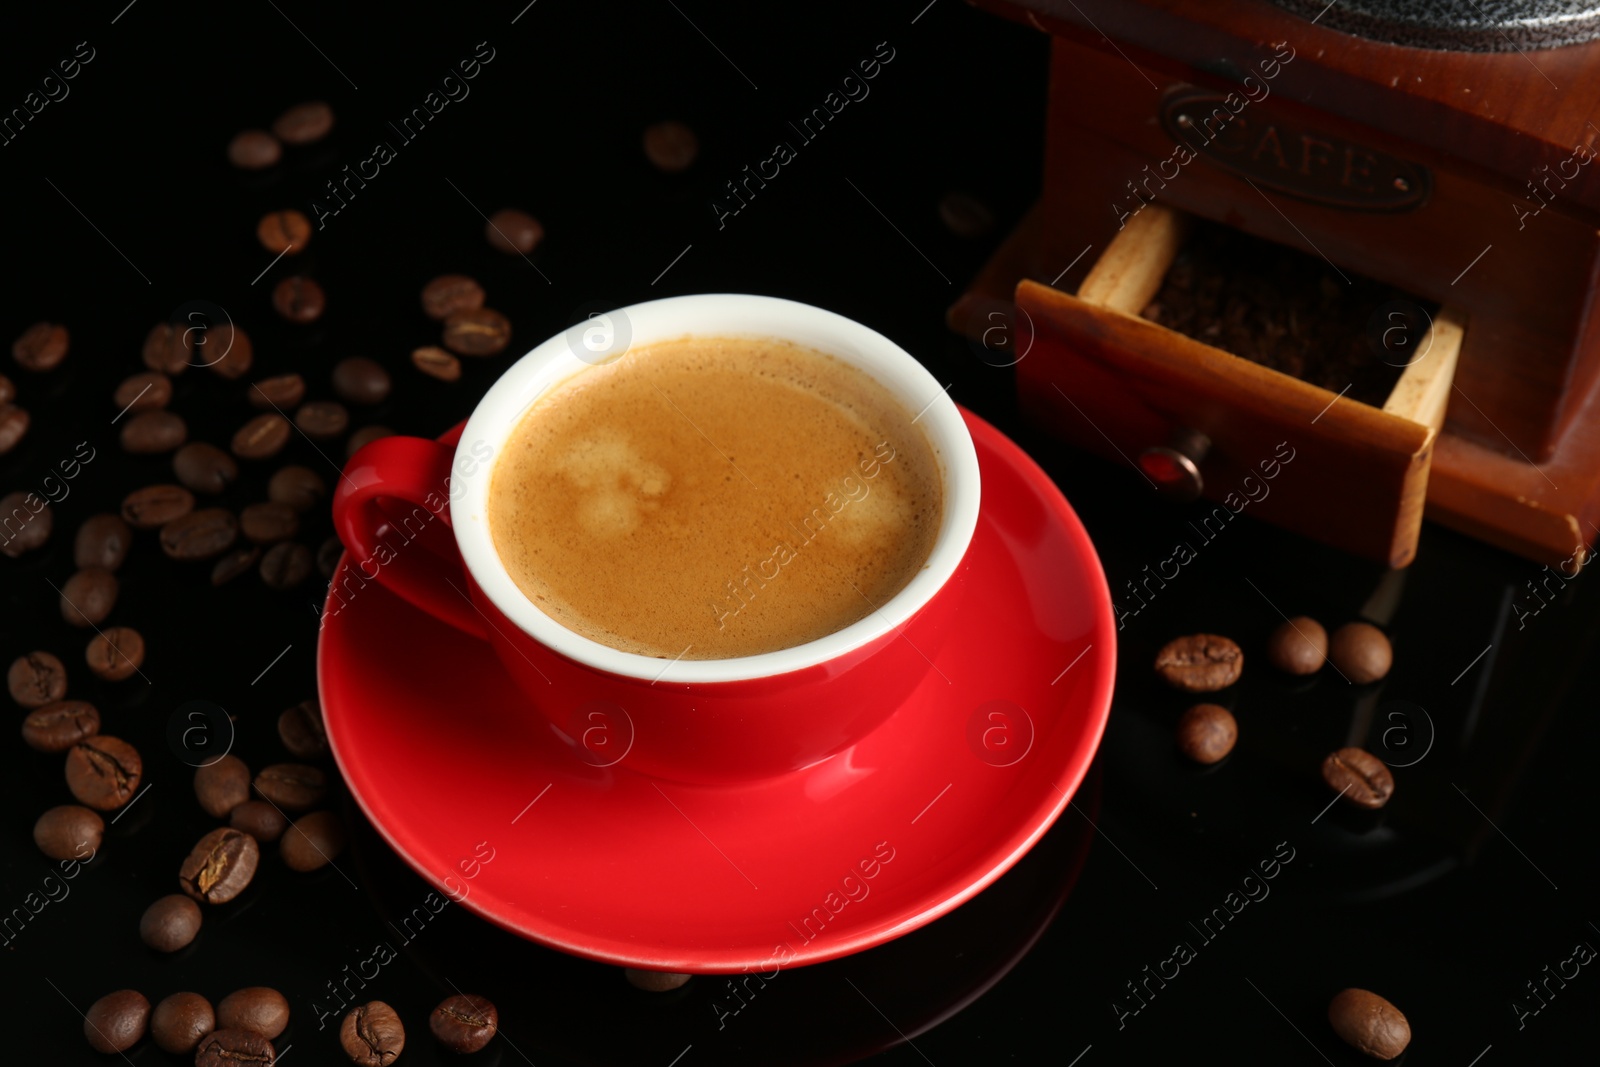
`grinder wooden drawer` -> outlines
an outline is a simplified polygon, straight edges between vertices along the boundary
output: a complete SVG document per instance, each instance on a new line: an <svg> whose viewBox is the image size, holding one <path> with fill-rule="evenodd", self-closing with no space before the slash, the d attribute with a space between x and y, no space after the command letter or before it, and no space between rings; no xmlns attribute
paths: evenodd
<svg viewBox="0 0 1600 1067"><path fill-rule="evenodd" d="M1182 213L1151 204L1134 216L1105 250L1075 296L1025 279L1016 289L1017 315L1032 325L1033 347L1017 366L1021 400L1029 414L1086 449L1134 466L1153 486L1180 496L1197 493L1219 505L1201 521L1207 538L1241 512L1397 568L1412 561L1420 528L1433 446L1443 423L1465 319L1449 307L1440 309L1382 409L1356 401L1182 335L1138 315L1157 291L1182 241L1187 221Z"/></svg>

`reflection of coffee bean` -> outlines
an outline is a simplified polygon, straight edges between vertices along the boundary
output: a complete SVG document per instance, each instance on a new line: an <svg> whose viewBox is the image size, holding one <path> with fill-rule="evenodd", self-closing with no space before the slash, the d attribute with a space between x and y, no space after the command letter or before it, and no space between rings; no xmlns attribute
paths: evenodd
<svg viewBox="0 0 1600 1067"><path fill-rule="evenodd" d="M206 508L181 516L161 528L159 539L164 554L173 559L187 561L210 559L229 549L236 540L239 530L239 521L226 508Z"/></svg>
<svg viewBox="0 0 1600 1067"><path fill-rule="evenodd" d="M151 904L142 915L139 926L140 939L148 946L160 952L175 952L191 943L202 925L201 910L194 900L180 894L172 894L160 898Z"/></svg>
<svg viewBox="0 0 1600 1067"><path fill-rule="evenodd" d="M112 736L98 735L79 742L69 750L66 763L66 778L69 789L80 802L99 811L116 810L136 795L142 774L142 761L137 751L128 743Z"/></svg>
<svg viewBox="0 0 1600 1067"><path fill-rule="evenodd" d="M1391 772L1381 760L1360 748L1346 747L1329 754L1322 763L1321 775L1329 787L1343 795L1344 799L1362 808L1375 809L1383 807L1393 795L1395 784Z"/></svg>
<svg viewBox="0 0 1600 1067"><path fill-rule="evenodd" d="M187 427L183 419L175 413L162 409L142 412L129 418L120 428L119 439L124 450L135 455L157 454L171 451L184 443L187 437Z"/></svg>
<svg viewBox="0 0 1600 1067"><path fill-rule="evenodd" d="M285 143L296 145L311 143L325 137L333 128L335 117L330 105L322 101L309 101L292 106L282 113L272 124L273 133Z"/></svg>
<svg viewBox="0 0 1600 1067"><path fill-rule="evenodd" d="M247 399L252 407L265 410L288 410L298 405L305 398L306 384L302 376L296 373L290 373L260 380L252 384L247 393Z"/></svg>
<svg viewBox="0 0 1600 1067"><path fill-rule="evenodd" d="M670 174L686 170L694 161L698 152L698 139L692 129L680 122L668 120L654 124L646 128L643 137L644 154L655 167Z"/></svg>
<svg viewBox="0 0 1600 1067"><path fill-rule="evenodd" d="M1367 684L1382 679L1389 672L1393 660L1392 647L1388 639L1380 629L1366 622L1352 622L1339 627L1330 638L1328 657L1334 666L1353 683L1358 685Z"/></svg>
<svg viewBox="0 0 1600 1067"><path fill-rule="evenodd" d="M94 637L87 646L86 660L92 673L106 681L119 681L127 679L137 672L145 658L145 644L139 632L130 627L109 627Z"/></svg>
<svg viewBox="0 0 1600 1067"><path fill-rule="evenodd" d="M244 508L239 519L240 528L247 540L259 545L271 544L293 537L299 528L299 520L296 510L286 503L268 501L251 504Z"/></svg>
<svg viewBox="0 0 1600 1067"><path fill-rule="evenodd" d="M197 1048L194 1062L196 1067L272 1067L276 1060L275 1050L270 1040L260 1034L248 1029L217 1029L203 1038Z"/></svg>
<svg viewBox="0 0 1600 1067"><path fill-rule="evenodd" d="M57 657L47 651L35 651L19 657L11 665L7 674L8 691L15 702L26 709L39 708L62 699L67 691L67 675L65 667Z"/></svg>
<svg viewBox="0 0 1600 1067"><path fill-rule="evenodd" d="M277 724L278 734L286 749L298 759L313 759L325 755L329 749L318 698L312 697L280 713Z"/></svg>
<svg viewBox="0 0 1600 1067"><path fill-rule="evenodd" d="M151 1004L142 994L133 990L120 990L103 996L92 1004L84 1016L83 1031L88 1042L95 1051L106 1054L122 1053L131 1048L144 1037L151 1011Z"/></svg>
<svg viewBox="0 0 1600 1067"><path fill-rule="evenodd" d="M1279 670L1292 675L1310 675L1320 670L1327 656L1328 636L1323 626L1313 618L1300 616L1285 621L1272 632L1267 643L1267 656L1270 663Z"/></svg>
<svg viewBox="0 0 1600 1067"><path fill-rule="evenodd" d="M24 741L30 748L47 753L65 752L80 741L98 734L101 725L100 714L91 703L75 700L62 700L31 711L24 719L21 732Z"/></svg>
<svg viewBox="0 0 1600 1067"><path fill-rule="evenodd" d="M312 236L311 224L304 214L292 209L269 213L262 217L258 224L256 233L261 246L274 255L293 254L303 251Z"/></svg>
<svg viewBox="0 0 1600 1067"><path fill-rule="evenodd" d="M309 872L331 863L344 848L346 837L342 824L333 812L319 811L300 817L283 832L280 844L281 857L288 868L298 872Z"/></svg>
<svg viewBox="0 0 1600 1067"><path fill-rule="evenodd" d="M361 1067L388 1067L400 1056L405 1044L404 1028L398 1015L389 1005L379 1000L352 1009L345 1017L340 1028L340 1039L342 1048L351 1061Z"/></svg>
<svg viewBox="0 0 1600 1067"><path fill-rule="evenodd" d="M217 1006L217 1023L222 1028L238 1028L254 1031L269 1039L276 1039L288 1026L290 1015L290 1004L279 990L268 987L245 987L230 993Z"/></svg>
<svg viewBox="0 0 1600 1067"><path fill-rule="evenodd" d="M1411 1036L1410 1027L1404 1015L1392 1004L1376 994L1363 989L1344 989L1331 1000L1328 1010L1328 1021L1341 1039L1368 1056L1385 1061L1398 1057L1408 1046Z"/></svg>
<svg viewBox="0 0 1600 1067"><path fill-rule="evenodd" d="M461 365L459 360L445 349L434 346L424 346L413 350L411 358L413 365L419 370L433 378L447 382L458 381L461 375Z"/></svg>
<svg viewBox="0 0 1600 1067"><path fill-rule="evenodd" d="M0 553L14 559L26 552L42 547L48 540L53 527L53 511L48 505L40 504L36 511L28 501L34 495L18 490L0 497L0 524L4 522Z"/></svg>
<svg viewBox="0 0 1600 1067"><path fill-rule="evenodd" d="M628 967L624 972L626 980L636 988L650 992L664 992L679 988L688 982L691 976L687 974L634 969Z"/></svg>
<svg viewBox="0 0 1600 1067"><path fill-rule="evenodd" d="M202 809L213 818L226 818L234 808L250 799L251 774L247 765L239 757L228 754L211 763L197 767L194 777L194 791Z"/></svg>
<svg viewBox="0 0 1600 1067"><path fill-rule="evenodd" d="M231 451L238 457L250 460L265 459L277 454L287 443L292 432L292 427L288 420L276 412L268 412L252 419L237 431L231 442Z"/></svg>
<svg viewBox="0 0 1600 1067"><path fill-rule="evenodd" d="M181 328L171 323L163 322L153 327L147 335L142 347L142 359L148 369L170 375L181 374L190 364L193 339L188 328Z"/></svg>
<svg viewBox="0 0 1600 1067"><path fill-rule="evenodd" d="M262 844L271 843L279 839L288 825L287 817L266 800L248 800L234 808L229 816L230 826L250 835Z"/></svg>
<svg viewBox="0 0 1600 1067"><path fill-rule="evenodd" d="M77 533L74 546L74 560L77 568L98 567L112 571L117 570L125 559L132 541L132 532L127 522L118 515L100 513L84 521Z"/></svg>
<svg viewBox="0 0 1600 1067"><path fill-rule="evenodd" d="M247 129L237 133L227 147L227 158L234 167L247 170L260 170L274 165L281 158L282 150L281 145L277 139L265 131L257 129Z"/></svg>
<svg viewBox="0 0 1600 1067"><path fill-rule="evenodd" d="M69 350L69 333L64 326L46 322L40 322L32 325L17 338L12 347L12 354L17 363L25 369L36 372L45 372L53 369L63 361Z"/></svg>
<svg viewBox="0 0 1600 1067"><path fill-rule="evenodd" d="M525 255L533 250L542 238L544 233L542 225L536 218L518 209L506 208L495 212L485 225L485 236L491 246L505 253Z"/></svg>
<svg viewBox="0 0 1600 1067"><path fill-rule="evenodd" d="M350 403L368 405L380 404L389 394L391 383L390 376L383 366L371 359L364 357L351 357L342 360L334 366L332 373L332 384L335 392L344 400Z"/></svg>
<svg viewBox="0 0 1600 1067"><path fill-rule="evenodd" d="M368 425L352 433L346 444L346 459L353 457L356 452L371 442L394 435L394 431L386 426L378 425Z"/></svg>
<svg viewBox="0 0 1600 1067"><path fill-rule="evenodd" d="M349 422L348 412L343 405L332 401L311 401L300 406L294 416L295 425L307 436L315 440L323 440L335 437L344 432Z"/></svg>
<svg viewBox="0 0 1600 1067"><path fill-rule="evenodd" d="M216 1022L211 1003L204 997L194 992L177 992L157 1003L151 1017L149 1029L152 1040L162 1051L177 1055L193 1053L203 1038L215 1029Z"/></svg>
<svg viewBox="0 0 1600 1067"><path fill-rule="evenodd" d="M272 303L275 311L283 318L291 323L302 324L310 323L321 317L326 307L326 293L314 279L295 275L283 278L275 285L272 295Z"/></svg>
<svg viewBox="0 0 1600 1067"><path fill-rule="evenodd" d="M193 441L178 449L173 458L174 473L180 483L194 492L216 494L223 492L238 476L238 464L230 454L207 442Z"/></svg>
<svg viewBox="0 0 1600 1067"><path fill-rule="evenodd" d="M251 546L246 548L236 549L219 558L213 567L210 578L212 587L221 586L254 568L260 555L259 547Z"/></svg>
<svg viewBox="0 0 1600 1067"><path fill-rule="evenodd" d="M424 312L431 318L441 321L456 311L476 309L482 307L485 297L482 287L473 279L465 275L449 274L433 278L422 290L421 301Z"/></svg>
<svg viewBox="0 0 1600 1067"><path fill-rule="evenodd" d="M316 565L318 572L328 579L333 577L344 550L342 544L337 537L329 537L319 548L316 554Z"/></svg>
<svg viewBox="0 0 1600 1067"><path fill-rule="evenodd" d="M44 855L57 861L86 860L100 849L105 822L99 814L89 808L77 805L61 805L48 810L36 821L33 831L34 841Z"/></svg>
<svg viewBox="0 0 1600 1067"><path fill-rule="evenodd" d="M63 619L70 625L82 627L95 626L104 621L114 606L118 595L119 583L111 572L98 568L84 568L71 575L62 586L60 608Z"/></svg>
<svg viewBox="0 0 1600 1067"><path fill-rule="evenodd" d="M1217 704L1201 703L1188 708L1177 723L1177 739L1179 747L1185 756L1199 764L1212 764L1218 762L1231 752L1237 740L1237 724L1233 715L1225 708Z"/></svg>
<svg viewBox="0 0 1600 1067"><path fill-rule="evenodd" d="M273 546L263 556L260 563L260 573L263 581L269 588L280 591L291 589L301 584L309 577L313 567L313 557L309 548L297 542L283 542Z"/></svg>
<svg viewBox="0 0 1600 1067"><path fill-rule="evenodd" d="M302 513L313 510L327 494L326 481L314 471L299 465L288 465L275 472L268 483L268 496L270 500L289 506L296 512Z"/></svg>
<svg viewBox="0 0 1600 1067"><path fill-rule="evenodd" d="M1222 689L1234 683L1242 671L1243 656L1239 646L1228 638L1209 634L1196 634L1173 640L1161 649L1155 660L1155 669L1162 679L1173 688L1189 692L1209 692Z"/></svg>
<svg viewBox="0 0 1600 1067"><path fill-rule="evenodd" d="M942 221L957 237L970 238L981 237L993 228L994 218L988 207L971 196L957 192L949 192L941 199L938 210Z"/></svg>
<svg viewBox="0 0 1600 1067"><path fill-rule="evenodd" d="M292 812L305 811L321 803L326 797L326 777L321 769L305 764L285 763L271 765L265 768L256 776L254 784L257 793L283 810Z"/></svg>
<svg viewBox="0 0 1600 1067"><path fill-rule="evenodd" d="M231 828L218 828L205 835L194 847L181 866L179 874L180 887L191 897L204 903L221 904L233 900L248 886L254 875L259 859L259 848L254 838Z"/></svg>
<svg viewBox="0 0 1600 1067"><path fill-rule="evenodd" d="M122 381L114 391L113 402L118 410L136 413L164 408L171 400L173 389L171 378L161 372L147 371L132 375Z"/></svg>
<svg viewBox="0 0 1600 1067"><path fill-rule="evenodd" d="M458 994L447 998L434 1009L429 1018L430 1028L436 1040L449 1051L459 1054L469 1054L481 1050L493 1037L498 1028L498 1013L496 1007L488 998L476 995Z"/></svg>
<svg viewBox="0 0 1600 1067"><path fill-rule="evenodd" d="M508 345L511 337L511 325L503 314L488 308L454 312L446 321L443 332L443 344L457 354L471 356L486 356L498 353Z"/></svg>

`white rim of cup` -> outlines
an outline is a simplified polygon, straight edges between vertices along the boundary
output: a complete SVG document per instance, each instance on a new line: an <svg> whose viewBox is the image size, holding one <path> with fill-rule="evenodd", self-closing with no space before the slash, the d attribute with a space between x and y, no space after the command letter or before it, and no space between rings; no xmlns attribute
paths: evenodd
<svg viewBox="0 0 1600 1067"><path fill-rule="evenodd" d="M942 521L928 560L907 585L856 623L823 637L782 650L735 658L671 660L618 650L577 633L541 610L521 591L500 560L490 532L487 507L493 471L506 441L526 411L550 387L591 369L600 361L581 358L575 339L584 322L538 345L509 368L483 397L466 424L452 462L450 494L454 535L468 572L498 610L530 637L573 661L614 675L673 684L716 683L760 679L817 666L849 653L906 624L951 578L968 549L979 516L980 490L977 455L963 417L943 387L910 354L880 333L836 313L786 299L742 294L702 294L667 298L628 306L609 313L628 325L632 347L689 336L740 336L781 338L822 351L864 370L894 393L912 413L934 452L944 492Z"/></svg>

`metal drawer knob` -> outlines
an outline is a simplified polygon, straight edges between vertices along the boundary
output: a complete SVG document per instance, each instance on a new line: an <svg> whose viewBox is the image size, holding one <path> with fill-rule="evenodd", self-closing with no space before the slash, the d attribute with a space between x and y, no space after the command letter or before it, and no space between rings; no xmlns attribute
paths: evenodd
<svg viewBox="0 0 1600 1067"><path fill-rule="evenodd" d="M1203 461L1211 445L1209 437L1197 431L1181 429L1173 435L1168 444L1148 447L1140 454L1138 466L1163 494L1178 500L1187 502L1198 498L1203 490L1204 483L1199 464Z"/></svg>

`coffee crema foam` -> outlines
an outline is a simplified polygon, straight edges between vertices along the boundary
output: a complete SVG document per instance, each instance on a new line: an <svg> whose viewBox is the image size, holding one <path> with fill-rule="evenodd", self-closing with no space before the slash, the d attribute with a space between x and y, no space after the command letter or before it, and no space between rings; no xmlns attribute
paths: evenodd
<svg viewBox="0 0 1600 1067"><path fill-rule="evenodd" d="M898 593L927 562L943 516L939 466L927 438L895 396L864 372L824 353L785 341L742 337L687 337L632 349L616 361L580 373L541 396L514 428L491 477L488 522L497 553L521 591L551 618L583 636L620 650L661 658L711 659L747 656L800 645L854 624Z"/></svg>

